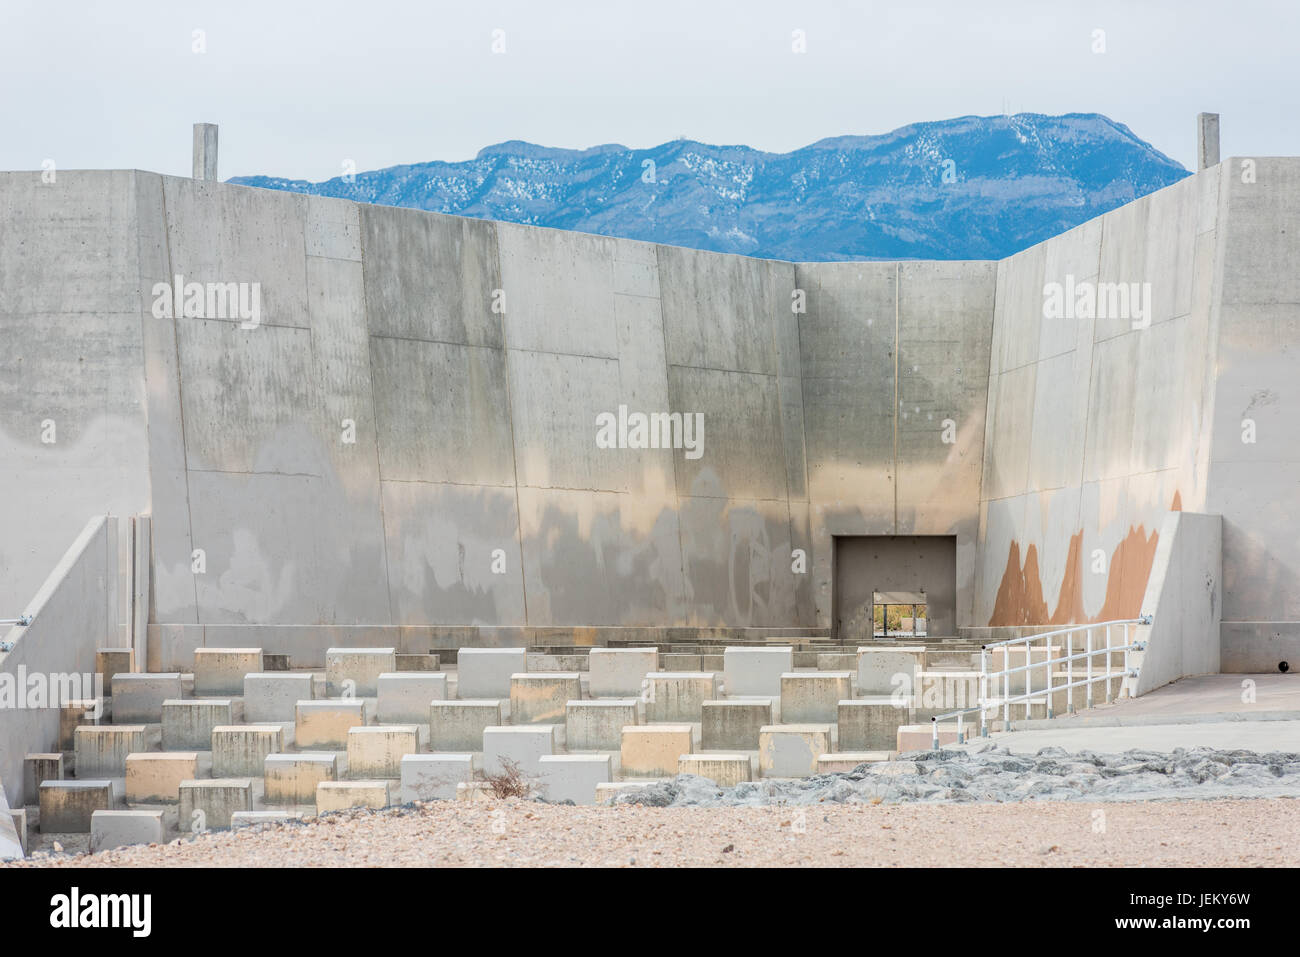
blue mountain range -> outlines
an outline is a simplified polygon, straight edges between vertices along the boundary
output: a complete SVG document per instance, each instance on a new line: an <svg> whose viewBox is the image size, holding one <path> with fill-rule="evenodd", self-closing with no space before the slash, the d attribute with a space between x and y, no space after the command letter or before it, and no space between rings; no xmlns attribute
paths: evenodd
<svg viewBox="0 0 1300 957"><path fill-rule="evenodd" d="M830 137L789 153L769 153L743 146L716 146L683 139L640 150L614 144L570 151L513 140L482 149L473 160L405 165L314 183L263 176L234 177L232 183L791 261L1002 258L1185 177L1190 172L1121 125L1100 114L1019 114L951 119L910 125L883 135Z"/></svg>

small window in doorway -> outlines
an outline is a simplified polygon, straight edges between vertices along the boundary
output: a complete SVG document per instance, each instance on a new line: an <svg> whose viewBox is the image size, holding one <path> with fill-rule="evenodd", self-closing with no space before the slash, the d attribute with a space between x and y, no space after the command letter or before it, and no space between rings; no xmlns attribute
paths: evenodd
<svg viewBox="0 0 1300 957"><path fill-rule="evenodd" d="M926 610L926 597L924 592L873 592L873 637L881 640L925 637L927 633Z"/></svg>

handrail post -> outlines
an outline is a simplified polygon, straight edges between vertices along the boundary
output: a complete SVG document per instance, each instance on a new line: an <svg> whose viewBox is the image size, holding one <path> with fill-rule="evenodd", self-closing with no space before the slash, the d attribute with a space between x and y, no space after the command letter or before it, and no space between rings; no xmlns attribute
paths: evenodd
<svg viewBox="0 0 1300 957"><path fill-rule="evenodd" d="M988 695L987 650L982 644L980 655L980 689L981 693L980 702L980 737L988 738L988 733L986 714Z"/></svg>
<svg viewBox="0 0 1300 957"><path fill-rule="evenodd" d="M1094 707L1093 679L1093 654L1092 628L1090 626L1086 631L1086 706L1089 711Z"/></svg>
<svg viewBox="0 0 1300 957"><path fill-rule="evenodd" d="M937 751L939 749L937 716L932 716L932 750Z"/></svg>
<svg viewBox="0 0 1300 957"><path fill-rule="evenodd" d="M1105 676L1104 690L1105 700L1107 704L1111 703L1111 626L1106 624L1105 631L1106 650L1105 663Z"/></svg>
<svg viewBox="0 0 1300 957"><path fill-rule="evenodd" d="M1130 637L1130 626L1126 623L1124 626L1124 646L1123 669L1124 671L1120 689L1122 693L1128 685L1130 680L1130 648L1133 642Z"/></svg>
<svg viewBox="0 0 1300 957"><path fill-rule="evenodd" d="M1032 647L1031 640L1027 640L1025 649L1026 653L1026 658L1024 674L1025 685L1024 716L1026 721L1030 720L1031 709L1032 679L1032 668L1030 667L1032 656Z"/></svg>
<svg viewBox="0 0 1300 957"><path fill-rule="evenodd" d="M1073 702L1073 632L1069 632L1067 636L1067 713L1071 714L1075 713Z"/></svg>

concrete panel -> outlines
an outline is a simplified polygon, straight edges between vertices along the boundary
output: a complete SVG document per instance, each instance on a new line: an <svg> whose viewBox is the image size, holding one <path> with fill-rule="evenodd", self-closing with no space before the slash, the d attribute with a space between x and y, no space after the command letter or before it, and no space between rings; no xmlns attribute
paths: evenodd
<svg viewBox="0 0 1300 957"><path fill-rule="evenodd" d="M371 337L371 358L380 466L383 479L502 486L515 483L504 352L484 347L377 337Z"/></svg>
<svg viewBox="0 0 1300 957"><path fill-rule="evenodd" d="M524 624L523 576L520 567L518 529L513 489L387 481L382 485L388 550L389 586L394 617L400 623L447 622L465 624Z"/></svg>
<svg viewBox="0 0 1300 957"><path fill-rule="evenodd" d="M508 348L610 358L617 358L617 338L612 301L616 290L614 260L616 241L603 237L500 223L497 227L502 286L506 294L506 337Z"/></svg>
<svg viewBox="0 0 1300 957"><path fill-rule="evenodd" d="M493 291L501 286L497 267L495 224L474 220L384 206L362 205L360 219L364 256L366 314L369 328L374 335L497 348L502 347L502 316L492 311Z"/></svg>

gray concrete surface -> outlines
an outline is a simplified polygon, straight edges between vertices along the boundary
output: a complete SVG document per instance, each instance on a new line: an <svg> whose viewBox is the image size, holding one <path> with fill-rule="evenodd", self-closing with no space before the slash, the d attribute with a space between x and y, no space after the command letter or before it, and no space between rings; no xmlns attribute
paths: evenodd
<svg viewBox="0 0 1300 957"><path fill-rule="evenodd" d="M1234 158L1000 262L782 263L128 171L0 174L0 291L13 344L0 358L0 450L14 466L0 481L0 609L25 603L89 514L153 515L150 668L177 668L199 644L261 645L310 666L331 643L390 645L405 651L518 641L556 632L575 645L607 638L613 630L722 629L768 635L825 633L832 627L835 535L942 535L956 538L956 623L961 629L1016 629L1142 613L1171 509L1223 515L1221 582L1213 585L1226 669L1269 670L1300 653L1300 540L1288 510L1300 468L1292 346L1300 297L1294 220L1300 198L1300 159L1259 159L1252 182ZM704 413L705 451L597 448L594 416L619 409ZM261 320L250 327L238 315L154 317L154 287L179 275L198 283L259 283ZM1065 281L1151 284L1143 322L1116 315L1047 318L1044 285ZM1151 653L1150 683L1214 666L1212 618L1185 618ZM1168 553L1162 574L1192 581ZM1259 441L1241 442L1244 418L1254 419ZM807 572L792 569L796 548L807 554Z"/></svg>

